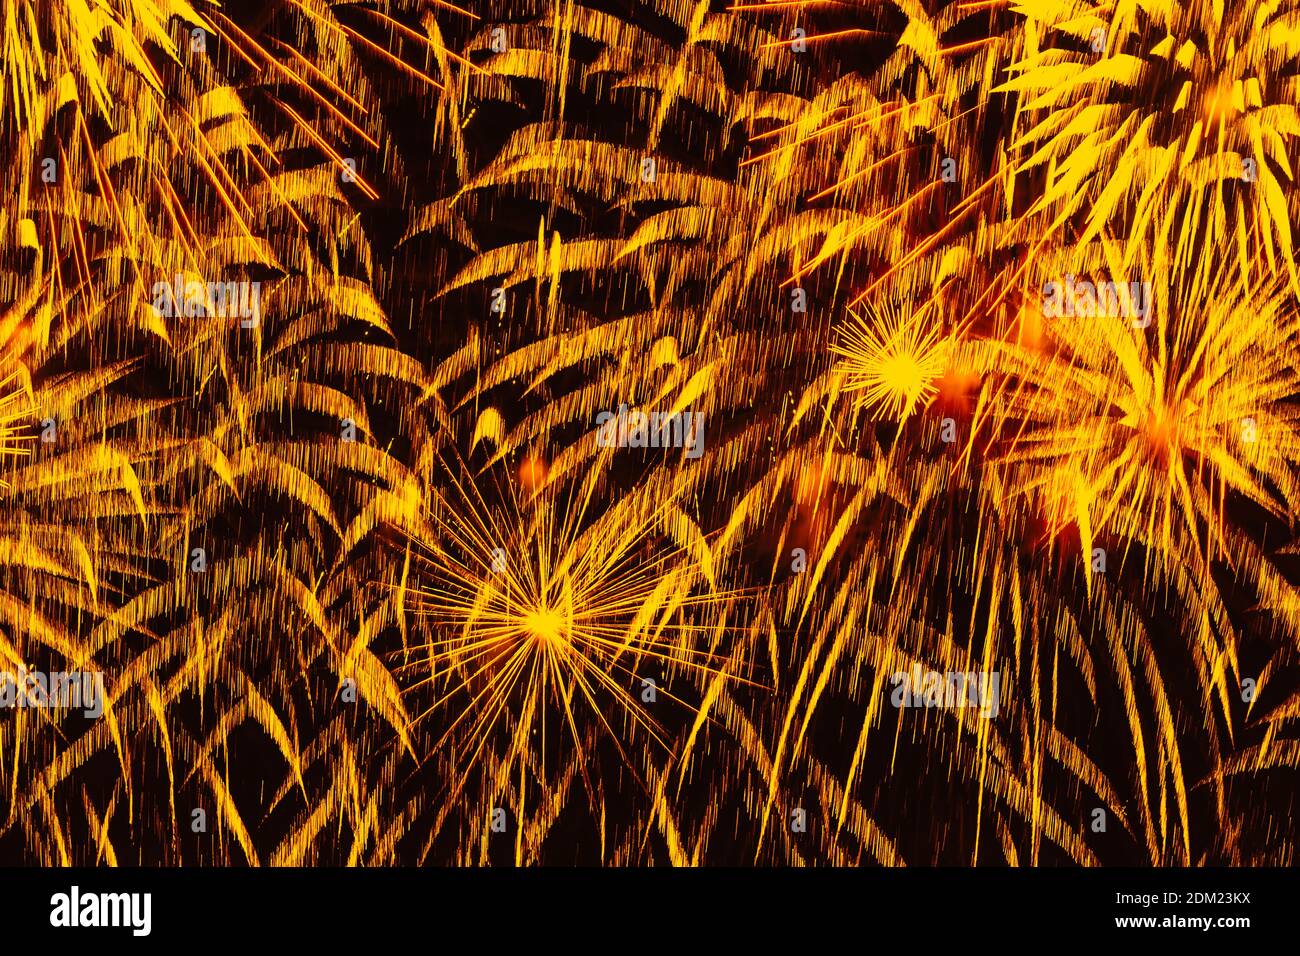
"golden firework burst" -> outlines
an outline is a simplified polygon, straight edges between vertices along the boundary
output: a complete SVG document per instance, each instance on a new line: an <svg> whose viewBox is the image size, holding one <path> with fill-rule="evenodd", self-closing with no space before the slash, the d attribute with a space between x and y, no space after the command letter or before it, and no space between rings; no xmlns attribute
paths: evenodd
<svg viewBox="0 0 1300 956"><path fill-rule="evenodd" d="M673 677L683 675L699 680L719 673L717 616L733 595L718 591L700 539L695 550L672 539L689 525L670 493L658 499L650 490L628 494L602 506L594 502L590 483L566 498L554 486L528 497L511 481L489 496L465 476L448 474L449 494L430 503L435 540L425 543L426 576L413 592L412 609L434 622L437 639L402 652L415 657L402 670L422 674L408 689L433 688L435 699L414 720L442 720L433 751L450 742L463 755L462 766L471 767L499 732L506 733L497 773L507 775L525 753L547 753L548 733L565 730L586 775L584 748L589 726L597 724L630 767L638 763L627 755L627 742L645 737L664 748L669 742L647 702L662 698L690 707L669 689Z"/></svg>
<svg viewBox="0 0 1300 956"><path fill-rule="evenodd" d="M1014 437L1003 461L1019 469L1007 486L1023 494L1042 496L1057 527L1076 522L1089 549L1094 535L1105 533L1150 547L1172 566L1185 558L1188 548L1221 556L1231 550L1225 524L1225 497L1237 494L1284 520L1297 489L1295 474L1300 461L1300 433L1290 399L1298 390L1297 316L1286 292L1256 290L1224 277L1205 300L1185 293L1172 296L1149 337L1123 316L1081 313L1056 316L1046 321L1053 351L1047 357L1015 346L1007 349L1005 367L1011 372L995 413L1002 421L1014 421Z"/></svg>
<svg viewBox="0 0 1300 956"><path fill-rule="evenodd" d="M831 352L841 358L839 369L843 377L843 389L874 417L891 419L902 423L938 394L938 382L947 371L951 343L925 312L910 314L898 307L882 307L861 312L850 310L848 321L840 328L838 340L831 347Z"/></svg>
<svg viewBox="0 0 1300 956"><path fill-rule="evenodd" d="M1300 375L1293 150L1300 131L1300 0L939 0L617 4L307 0L262 5L201 0L10 0L0 14L0 137L15 186L0 203L0 661L105 674L104 719L26 709L0 720L0 858L42 863L533 863L1294 863L1292 843L1277 838L1294 799L1300 631ZM893 707L889 677L914 666L1000 675L997 714ZM260 284L256 321L168 313L151 291L175 278ZM623 408L699 426L643 448L639 424L611 446L599 423ZM509 807L519 825L499 841L483 817ZM1083 793L1113 821L1105 837L1089 829ZM210 810L210 831L186 834L185 807Z"/></svg>
<svg viewBox="0 0 1300 956"><path fill-rule="evenodd" d="M996 90L1023 94L1024 121L1013 145L1017 176L1047 176L1022 221L1040 247L1072 224L1078 244L1115 232L1126 237L1125 261L1132 262L1144 254L1170 263L1175 273L1186 273L1198 291L1205 291L1222 256L1234 255L1242 272L1260 280L1279 270L1297 287L1291 219L1289 152L1300 121L1288 79L1300 65L1300 47L1294 40L1295 3L1146 2L1060 4L1047 0L1027 0L1017 6L1036 25L1023 59L1012 66L1013 77Z"/></svg>

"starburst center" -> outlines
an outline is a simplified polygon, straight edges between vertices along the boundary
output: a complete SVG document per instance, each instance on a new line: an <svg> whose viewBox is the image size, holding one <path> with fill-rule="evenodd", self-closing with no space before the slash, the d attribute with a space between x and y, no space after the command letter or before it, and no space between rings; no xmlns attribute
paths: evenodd
<svg viewBox="0 0 1300 956"><path fill-rule="evenodd" d="M1162 406L1151 411L1142 421L1141 432L1152 455L1162 460L1166 460L1174 456L1180 444L1179 416L1177 410Z"/></svg>
<svg viewBox="0 0 1300 956"><path fill-rule="evenodd" d="M526 634L539 644L558 645L567 643L567 630L565 618L558 610L544 606L527 611L522 617L522 627Z"/></svg>

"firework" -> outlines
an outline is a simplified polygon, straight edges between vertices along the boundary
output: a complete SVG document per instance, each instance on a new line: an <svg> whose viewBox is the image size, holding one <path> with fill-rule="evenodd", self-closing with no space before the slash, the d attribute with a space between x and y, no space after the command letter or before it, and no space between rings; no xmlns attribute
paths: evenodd
<svg viewBox="0 0 1300 956"><path fill-rule="evenodd" d="M0 672L91 676L104 691L94 710L35 706L0 713L0 860L44 864L617 864L1291 864L1299 601L1295 517L1300 511L1300 338L1292 149L1300 123L1297 3L910 0L896 3L394 3L14 0L0 16L0 139L14 185L0 207Z"/></svg>

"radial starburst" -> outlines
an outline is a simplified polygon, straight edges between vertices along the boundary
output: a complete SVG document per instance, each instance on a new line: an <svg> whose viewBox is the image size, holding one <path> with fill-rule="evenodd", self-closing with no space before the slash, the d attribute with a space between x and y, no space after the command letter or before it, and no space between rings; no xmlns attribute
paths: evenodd
<svg viewBox="0 0 1300 956"><path fill-rule="evenodd" d="M553 487L527 498L513 482L491 494L453 472L448 479L450 494L430 504L435 537L422 550L428 563L414 592L411 607L434 623L437 639L402 652L415 658L402 669L421 676L409 684L411 692L428 686L435 698L415 719L441 721L432 749L453 745L468 769L500 737L498 773L505 776L526 753L547 754L557 732L576 750L585 777L588 728L596 725L630 767L637 764L626 751L633 740L670 745L651 704L689 706L669 689L674 675L706 682L722 665L716 649L718 616L731 596L717 591L708 565L671 537L682 517L671 497L634 492L597 506L588 486L566 497Z"/></svg>
<svg viewBox="0 0 1300 956"><path fill-rule="evenodd" d="M850 311L848 320L840 330L838 340L830 346L832 353L840 357L839 370L843 377L843 388L872 415L902 422L928 403L938 392L937 383L947 369L950 345L930 316L923 313L905 315L902 309L884 307L864 312Z"/></svg>

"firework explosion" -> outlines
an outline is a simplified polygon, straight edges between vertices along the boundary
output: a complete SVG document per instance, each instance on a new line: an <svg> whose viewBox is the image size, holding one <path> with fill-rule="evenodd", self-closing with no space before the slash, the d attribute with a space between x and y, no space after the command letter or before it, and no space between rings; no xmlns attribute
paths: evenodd
<svg viewBox="0 0 1300 956"><path fill-rule="evenodd" d="M1300 284L1292 235L1300 210L1290 156L1300 129L1300 1L1038 0L281 1L11 0L0 11L0 142L13 185L0 210L0 795L0 861L44 865L610 864L615 865L1292 864L1300 740Z"/></svg>

